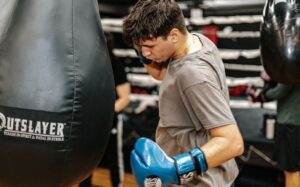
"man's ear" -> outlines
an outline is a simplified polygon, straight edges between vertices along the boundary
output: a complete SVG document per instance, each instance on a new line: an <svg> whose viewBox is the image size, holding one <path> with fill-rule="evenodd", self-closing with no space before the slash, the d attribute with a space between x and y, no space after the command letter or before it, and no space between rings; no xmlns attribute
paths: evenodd
<svg viewBox="0 0 300 187"><path fill-rule="evenodd" d="M178 42L179 38L179 34L180 34L179 30L176 28L174 28L170 31L169 36L170 38L173 43L174 43Z"/></svg>

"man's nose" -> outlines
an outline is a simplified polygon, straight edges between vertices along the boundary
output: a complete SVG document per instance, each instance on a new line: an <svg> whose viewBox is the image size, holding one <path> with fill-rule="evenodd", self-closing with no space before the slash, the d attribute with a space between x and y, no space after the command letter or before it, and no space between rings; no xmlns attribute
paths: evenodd
<svg viewBox="0 0 300 187"><path fill-rule="evenodd" d="M147 58L148 57L151 55L151 51L146 49L142 49L142 52L143 56Z"/></svg>

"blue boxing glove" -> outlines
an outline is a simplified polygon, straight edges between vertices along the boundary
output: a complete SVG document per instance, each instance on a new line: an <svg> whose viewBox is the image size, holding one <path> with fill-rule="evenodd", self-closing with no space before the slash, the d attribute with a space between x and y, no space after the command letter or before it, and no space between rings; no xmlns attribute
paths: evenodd
<svg viewBox="0 0 300 187"><path fill-rule="evenodd" d="M145 138L139 138L135 144L134 150L131 153L131 164L132 170L139 187L164 187L169 186L172 184L183 184L188 182L192 180L195 175L199 175L207 170L207 166L204 154L203 153L200 148L195 148L191 151L186 153L181 154L172 158L167 156L164 152L156 143L149 139Z"/></svg>
<svg viewBox="0 0 300 187"><path fill-rule="evenodd" d="M139 62L143 64L150 64L152 61L146 58L142 55L141 51L135 48L134 48L138 58Z"/></svg>

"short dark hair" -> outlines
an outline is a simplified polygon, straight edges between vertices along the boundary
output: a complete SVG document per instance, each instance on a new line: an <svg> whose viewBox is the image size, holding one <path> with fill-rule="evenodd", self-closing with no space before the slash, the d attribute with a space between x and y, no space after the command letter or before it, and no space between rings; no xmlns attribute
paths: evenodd
<svg viewBox="0 0 300 187"><path fill-rule="evenodd" d="M139 0L134 6L128 16L124 18L123 23L123 37L126 43L129 45L135 44L141 40L145 40L161 36L166 37L173 28L177 28L181 32L186 35L186 29L185 20L182 11L178 5L174 0Z"/></svg>

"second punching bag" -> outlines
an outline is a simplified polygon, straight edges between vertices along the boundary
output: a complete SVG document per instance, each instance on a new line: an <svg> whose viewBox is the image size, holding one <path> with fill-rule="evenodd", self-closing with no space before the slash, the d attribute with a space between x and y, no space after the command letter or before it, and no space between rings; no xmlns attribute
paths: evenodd
<svg viewBox="0 0 300 187"><path fill-rule="evenodd" d="M290 84L300 83L300 0L267 0L264 10L263 17L263 21L261 25L261 52L262 62L264 67L266 71L272 78L274 80L278 82Z"/></svg>
<svg viewBox="0 0 300 187"><path fill-rule="evenodd" d="M114 85L111 67L105 40L102 30L96 0L0 0L0 153L0 187L68 187L79 182L89 175L98 164L101 158L107 143L113 117L114 99Z"/></svg>

